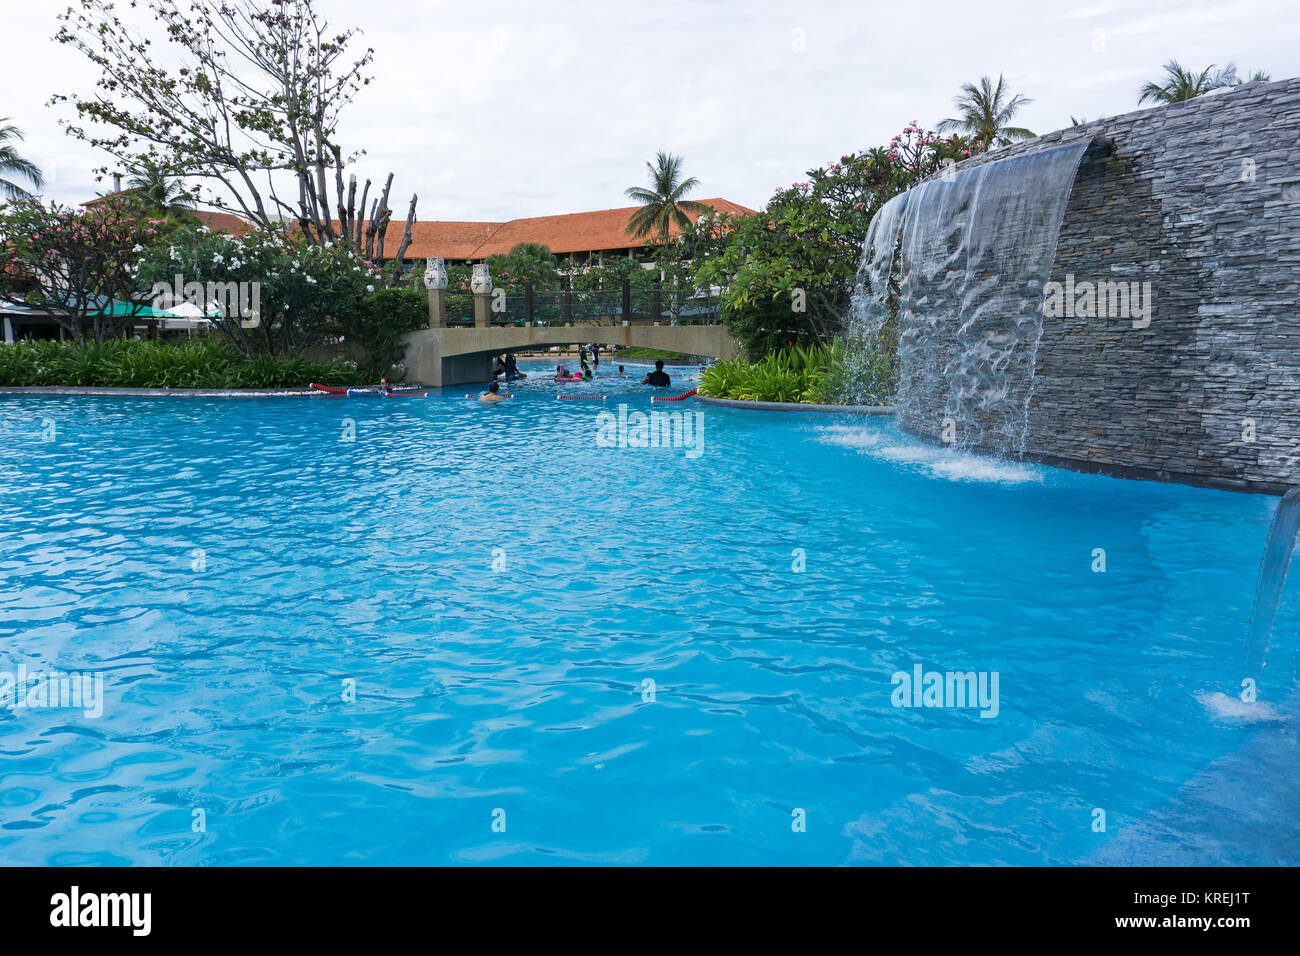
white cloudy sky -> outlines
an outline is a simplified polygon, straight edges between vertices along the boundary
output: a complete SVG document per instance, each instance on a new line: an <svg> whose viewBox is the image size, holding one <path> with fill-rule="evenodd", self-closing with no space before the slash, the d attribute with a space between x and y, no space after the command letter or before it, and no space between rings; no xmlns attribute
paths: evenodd
<svg viewBox="0 0 1300 956"><path fill-rule="evenodd" d="M622 190L644 178L644 161L661 148L685 155L688 172L701 180L698 197L719 196L757 208L780 186L851 150L882 144L913 119L930 128L947 115L960 82L1004 72L1014 90L1033 97L1022 122L1039 133L1067 125L1071 114L1092 119L1137 109L1137 88L1173 56L1189 67L1234 60L1243 72L1266 68L1275 80L1300 75L1300 4L1295 0L1038 0L861 0L857 2L700 0L566 2L317 0L334 25L359 27L376 51L375 80L350 109L341 131L344 144L367 149L360 172L376 179L396 171L392 206L402 216L411 192L418 192L420 219L502 219L627 205ZM89 172L104 159L66 136L56 121L68 112L45 105L51 93L91 92L95 76L76 51L52 43L56 15L70 0L1 0L0 111L28 134L22 151L49 173L49 198L77 203L103 190Z"/></svg>

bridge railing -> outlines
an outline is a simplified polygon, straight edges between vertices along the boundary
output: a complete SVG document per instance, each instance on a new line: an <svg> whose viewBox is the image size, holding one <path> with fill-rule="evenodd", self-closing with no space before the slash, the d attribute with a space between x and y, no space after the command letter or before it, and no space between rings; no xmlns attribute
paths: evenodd
<svg viewBox="0 0 1300 956"><path fill-rule="evenodd" d="M721 304L715 290L652 289L646 290L615 289L611 290L560 290L532 291L521 294L489 295L489 318L492 326L520 326L531 325L553 327L588 325L664 325L717 324ZM446 297L448 326L474 326L474 303L472 293L449 293Z"/></svg>

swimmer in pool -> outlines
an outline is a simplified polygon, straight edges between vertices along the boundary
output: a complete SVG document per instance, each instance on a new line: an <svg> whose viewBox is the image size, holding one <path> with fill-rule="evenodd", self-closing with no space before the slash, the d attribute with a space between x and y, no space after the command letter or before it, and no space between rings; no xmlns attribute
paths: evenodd
<svg viewBox="0 0 1300 956"><path fill-rule="evenodd" d="M494 403L506 400L511 396L500 394L500 384L494 381L490 385L487 393L479 397L478 401L481 403Z"/></svg>
<svg viewBox="0 0 1300 956"><path fill-rule="evenodd" d="M663 371L664 363L662 360L656 360L655 365L655 370L647 374L640 384L661 387L670 385L670 376Z"/></svg>
<svg viewBox="0 0 1300 956"><path fill-rule="evenodd" d="M559 365L557 365L556 374L554 378L555 382L567 381L571 378L563 363Z"/></svg>

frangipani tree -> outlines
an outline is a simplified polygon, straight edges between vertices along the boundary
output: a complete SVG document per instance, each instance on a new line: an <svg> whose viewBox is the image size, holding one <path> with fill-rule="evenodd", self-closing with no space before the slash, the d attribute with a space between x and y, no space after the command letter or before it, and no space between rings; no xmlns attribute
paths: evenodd
<svg viewBox="0 0 1300 956"><path fill-rule="evenodd" d="M213 328L229 340L246 358L265 353L295 357L322 340L334 320L350 318L366 295L375 291L382 272L348 243L311 244L301 236L270 229L236 237L200 226L176 232L165 241L140 250L135 265L141 279L153 285L164 309L179 299L200 306L212 318Z"/></svg>
<svg viewBox="0 0 1300 956"><path fill-rule="evenodd" d="M212 4L191 0L138 0L164 32L164 50L121 18L109 0L80 0L63 15L55 40L80 50L100 73L93 94L52 97L52 105L71 103L78 119L64 122L68 134L108 153L126 170L157 166L207 187L203 200L263 227L294 221L309 243L352 241L380 258L391 211L387 206L392 174L367 215L368 179L357 204L356 176L344 174L363 152L345 150L337 136L341 112L370 80L371 48L353 60L347 50L357 31L333 29L315 8L315 0L225 0ZM412 195L399 260L409 242L417 197Z"/></svg>
<svg viewBox="0 0 1300 956"><path fill-rule="evenodd" d="M28 199L0 206L0 287L32 284L25 297L28 304L42 308L78 342L89 332L97 342L117 332L123 324L144 311L151 302L150 284L139 276L135 263L136 256L158 237L166 226L165 220L147 219L134 204L114 198L85 209L75 209Z"/></svg>

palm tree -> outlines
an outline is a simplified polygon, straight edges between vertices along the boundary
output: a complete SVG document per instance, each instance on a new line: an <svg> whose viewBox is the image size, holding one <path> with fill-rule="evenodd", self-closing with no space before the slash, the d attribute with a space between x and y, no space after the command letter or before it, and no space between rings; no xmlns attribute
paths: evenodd
<svg viewBox="0 0 1300 956"><path fill-rule="evenodd" d="M35 164L19 155L14 143L24 139L24 135L20 129L8 124L8 117L0 118L0 196L9 200L16 200L32 198L32 194L17 183L6 177L13 175L20 179L26 180L38 189L44 186L45 180L40 170Z"/></svg>
<svg viewBox="0 0 1300 956"><path fill-rule="evenodd" d="M968 83L962 85L962 94L953 99L960 116L943 120L937 127L940 132L959 132L972 137L986 149L1007 145L1013 142L1033 138L1036 134L1025 128L1008 125L1015 114L1032 100L1019 94L1011 97L1001 73L995 87L988 76L982 77L978 86Z"/></svg>
<svg viewBox="0 0 1300 956"><path fill-rule="evenodd" d="M192 205L192 197L185 190L178 180L169 176L166 168L152 162L146 161L137 167L128 181L128 189L134 192L142 202L165 213L179 213L188 210Z"/></svg>
<svg viewBox="0 0 1300 956"><path fill-rule="evenodd" d="M640 203L642 208L636 211L630 219L625 233L639 239L654 232L661 244L668 244L670 226L675 225L682 230L691 224L687 213L699 214L708 211L709 207L701 203L683 198L685 194L700 185L695 177L682 179L683 158L659 151L653 164L646 162L651 188L631 187L625 191L626 196Z"/></svg>
<svg viewBox="0 0 1300 956"><path fill-rule="evenodd" d="M1141 87L1139 105L1148 101L1167 104L1187 101L1213 90L1237 85L1241 82L1237 75L1235 65L1231 62L1222 70L1216 72L1213 63L1198 74L1185 69L1176 60L1172 59L1163 68L1166 74L1164 84L1150 81ZM1252 79L1259 77L1268 78L1258 72Z"/></svg>

